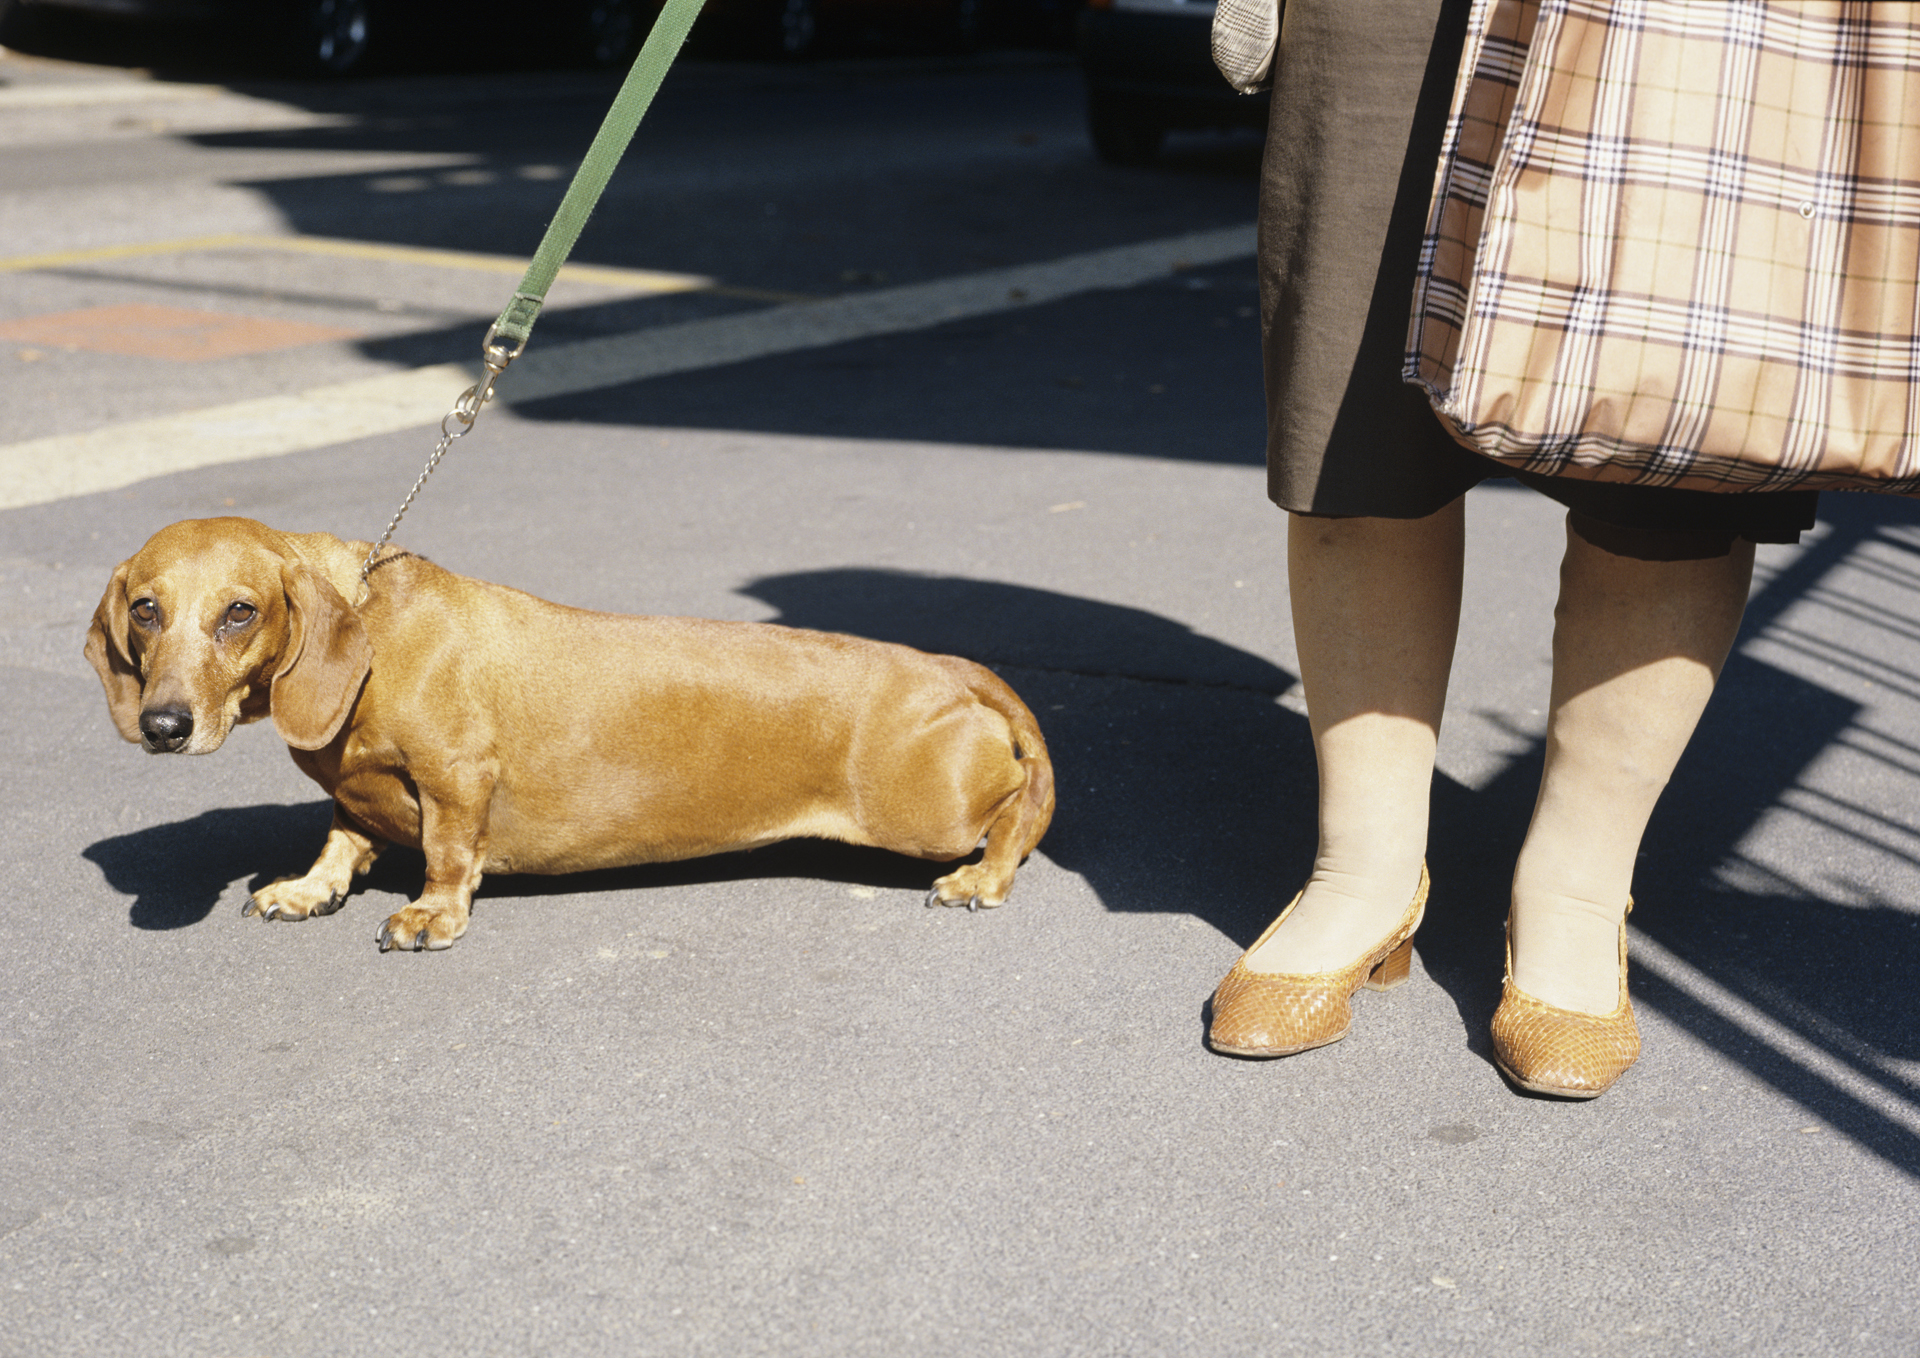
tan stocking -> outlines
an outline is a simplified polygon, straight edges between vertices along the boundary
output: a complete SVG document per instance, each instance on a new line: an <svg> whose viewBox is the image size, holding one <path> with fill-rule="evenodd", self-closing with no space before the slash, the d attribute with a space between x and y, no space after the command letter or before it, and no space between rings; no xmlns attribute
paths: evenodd
<svg viewBox="0 0 1920 1358"><path fill-rule="evenodd" d="M1515 871L1512 901L1513 980L1518 988L1552 1006L1600 1015L1618 1003L1618 928L1630 893L1633 866L1648 818L1704 708L1739 627L1753 564L1752 544L1738 543L1727 558L1655 563L1611 555L1569 531L1554 636L1554 661L1544 775L1533 819Z"/></svg>
<svg viewBox="0 0 1920 1358"><path fill-rule="evenodd" d="M1251 970L1311 973L1345 966L1386 937L1411 902L1424 858L1433 766L1459 614L1464 528L1463 503L1456 501L1432 517L1415 520L1292 517L1289 522L1289 568L1295 635L1319 770L1319 842L1313 873L1293 916L1245 961Z"/></svg>

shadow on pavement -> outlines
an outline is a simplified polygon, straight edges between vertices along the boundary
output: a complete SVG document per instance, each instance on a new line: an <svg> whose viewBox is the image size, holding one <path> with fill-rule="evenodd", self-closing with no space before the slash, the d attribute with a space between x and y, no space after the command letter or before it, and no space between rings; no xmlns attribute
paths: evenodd
<svg viewBox="0 0 1920 1358"><path fill-rule="evenodd" d="M790 623L977 655L980 635L997 637L992 655L1047 730L1061 781L1061 813L1041 852L1086 880L1112 911L1185 911L1248 943L1294 888L1312 853L1313 761L1304 720L1274 702L1293 676L1162 616L1000 583L846 568L765 578L748 588ZM1908 1173L1920 1176L1920 1138L1741 1020L1714 992L1747 1006L1910 1109L1920 1109L1920 1087L1892 1064L1920 1058L1907 992L1920 956L1920 923L1848 862L1850 850L1920 862L1897 805L1913 805L1920 749L1872 732L1899 802L1839 805L1823 823L1834 863L1811 889L1748 859L1742 846L1766 816L1803 791L1813 763L1860 732L1855 702L1749 655L1737 655L1652 825L1641 866L1635 928L1712 985L1687 987L1643 965L1634 972L1635 997ZM779 189L709 173L715 144L763 143L767 157L792 156L794 140L892 117L884 79L810 80L817 99L805 128L781 126L782 76L746 88L696 70L648 123L648 172L619 184L582 243L582 262L687 270L766 288L884 286L1249 220L1254 159L1242 148L1196 150L1148 172L1098 167L1082 144L968 170L963 186L938 155L902 175L864 181L853 163ZM533 417L1102 451L1256 465L1263 440L1249 262L933 329L781 356L522 407ZM539 123L378 107L379 90L312 92L312 102L359 100L345 127L197 137L204 146L407 150L463 156L459 176L426 173L404 194L373 173L254 183L300 233L514 254L536 241L558 190L518 173L583 146L602 105L600 84L572 82L544 96L560 113ZM1436 907L1417 944L1427 971L1455 999L1467 1045L1486 1054L1485 1026L1496 1002L1508 877L1531 807L1541 759L1537 746L1480 789L1437 780L1432 841ZM144 929L180 928L204 918L232 880L303 871L325 832L325 806L321 803L226 810L98 842L87 851ZM921 888L934 867L842 845L792 844L743 855L561 879L491 878L482 896L514 896L790 876ZM1867 545L1901 558L1908 601L1920 594L1920 548L1887 530L1915 523L1913 506L1866 497L1827 496L1829 529L1753 600L1745 635L1761 635ZM900 109L891 133L936 141L976 123L1004 149L1030 118L1060 130L1062 87L988 71L979 85L996 99ZM628 302L543 320L545 340L637 328L658 302ZM470 356L478 332L452 326L392 342L413 361ZM1821 657L1916 697L1914 680L1837 652ZM417 867L393 854L375 879L410 893ZM1854 619L1912 636L1911 612ZM928 222L952 238L932 249Z"/></svg>
<svg viewBox="0 0 1920 1358"><path fill-rule="evenodd" d="M82 855L99 867L111 888L133 898L129 908L129 924L144 930L169 930L194 926L208 917L232 883L253 875L249 891L284 876L301 875L310 867L326 835L331 816L329 802L216 809L195 817L100 840L87 848Z"/></svg>
<svg viewBox="0 0 1920 1358"><path fill-rule="evenodd" d="M1246 945L1290 894L1313 851L1313 755L1305 720L1275 702L1294 678L1269 662L1142 610L1000 583L869 569L840 569L764 577L743 591L777 608L783 624L856 633L939 651L976 651L981 635L996 637L995 652L978 657L1003 673L1041 719L1060 779L1060 812L1040 852L1087 882L1108 910L1189 912ZM1856 703L1748 656L1736 654L1645 842L1634 926L1710 982L1905 1104L1920 1109L1920 1088L1890 1065L1920 1056L1903 988L1920 963L1920 926L1902 903L1873 900L1870 881L1857 883L1855 906L1822 899L1782 879L1772 891L1736 890L1726 876L1761 817L1799 787L1809 766L1857 724ZM1541 768L1538 744L1480 789L1437 779L1431 853L1436 907L1416 944L1426 971L1456 1001L1466 1045L1490 1061L1486 1029L1497 999L1508 879ZM85 852L116 890L133 897L129 922L142 929L182 928L204 919L232 881L303 872L326 833L326 803L229 809L100 841ZM1632 973L1635 998L1910 1174L1920 1175L1920 1137L1739 1020L1726 1005L1643 964ZM556 878L490 877L483 900L776 878L805 878L922 891L943 868L870 849L797 841L743 854ZM1887 508L1843 498L1830 517L1833 527L1753 601L1752 632L1759 632L1888 521ZM370 885L411 896L421 879L418 854L394 851L377 864ZM1920 751L1910 751L1905 780L1920 778Z"/></svg>
<svg viewBox="0 0 1920 1358"><path fill-rule="evenodd" d="M701 274L749 294L677 293L554 307L542 314L536 343L543 348L770 305L770 296L846 296L1252 222L1259 139L1179 137L1155 166L1116 170L1097 161L1085 135L1080 78L1064 57L997 58L951 67L843 62L801 71L695 61L678 66L574 250L574 263ZM533 418L1117 452L1256 465L1265 447L1254 277L1251 261L1188 272L1153 287L1103 290L1036 307L515 408ZM243 180L297 235L525 258L533 251L618 81L611 77L544 71L510 83L487 77L230 85L325 117L326 125L198 133L179 140L203 151L377 155L402 167ZM373 284L342 277L333 286L287 280L279 303L329 304L336 324L364 313L366 356L401 367L475 359L487 319L425 300L353 293ZM258 286L100 259L57 269L76 281L231 294L237 311L257 304ZM500 276L497 303L505 304L514 280Z"/></svg>
<svg viewBox="0 0 1920 1358"><path fill-rule="evenodd" d="M1255 275L1250 260L1185 273L1161 283L1089 293L1043 306L514 406L515 414L534 419L955 444L1016 449L1067 449L1229 465L1264 466L1265 450Z"/></svg>
<svg viewBox="0 0 1920 1358"><path fill-rule="evenodd" d="M784 625L857 633L940 652L976 651L980 635L996 637L996 652L976 657L1000 670L1037 714L1049 743L1060 787L1060 809L1040 852L1086 879L1110 910L1191 912L1233 936L1248 939L1270 918L1273 853L1298 862L1311 853L1311 817L1279 815L1279 807L1312 805L1311 752L1304 719L1274 703L1294 678L1269 662L1146 611L1011 585L886 571L848 569L768 577L744 591L777 607ZM233 882L247 878L249 890L307 869L326 835L327 802L223 810L98 841L84 852L117 891L133 897L129 922L141 929L178 929L204 921ZM794 842L747 853L551 878L517 875L486 878L480 900L785 877L812 878L922 891L947 868L874 850L815 842ZM378 860L366 886L417 895L423 866L416 852L390 851ZM1265 845L1258 856L1220 847Z"/></svg>

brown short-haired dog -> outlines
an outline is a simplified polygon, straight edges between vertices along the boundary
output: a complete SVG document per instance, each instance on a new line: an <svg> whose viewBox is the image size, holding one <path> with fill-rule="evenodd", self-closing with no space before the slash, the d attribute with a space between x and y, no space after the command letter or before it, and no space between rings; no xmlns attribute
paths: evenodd
<svg viewBox="0 0 1920 1358"><path fill-rule="evenodd" d="M615 615L574 609L453 573L399 550L382 557L362 584L368 545L321 534L285 534L241 517L176 522L114 571L85 643L120 734L152 752L212 753L235 725L270 716L298 766L334 797L334 822L310 872L256 891L242 912L286 920L333 912L388 841L421 847L426 857L425 891L378 930L381 949L445 949L466 930L473 892L485 871L551 873L683 859L807 836L873 846L936 861L964 857L986 836L983 858L936 880L928 903L999 905L1054 811L1052 766L1034 717L1003 681L976 663L858 638L758 624Z"/></svg>

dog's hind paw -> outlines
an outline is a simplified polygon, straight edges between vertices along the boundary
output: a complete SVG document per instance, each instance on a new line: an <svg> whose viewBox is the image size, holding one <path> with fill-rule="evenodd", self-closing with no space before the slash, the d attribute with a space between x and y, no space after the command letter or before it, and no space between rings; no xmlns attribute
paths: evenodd
<svg viewBox="0 0 1920 1358"><path fill-rule="evenodd" d="M935 881L926 900L926 906L964 906L970 911L999 907L1004 903L1010 883L995 890L993 884L986 882L979 863L962 868Z"/></svg>

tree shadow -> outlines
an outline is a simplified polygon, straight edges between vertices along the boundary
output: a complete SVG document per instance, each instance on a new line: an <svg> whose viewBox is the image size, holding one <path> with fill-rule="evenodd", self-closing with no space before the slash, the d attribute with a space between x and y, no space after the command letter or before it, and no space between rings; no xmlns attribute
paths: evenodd
<svg viewBox="0 0 1920 1358"><path fill-rule="evenodd" d="M1170 460L1263 467L1266 435L1261 406L1256 280L1251 259L1187 271L1158 283L1086 293L1039 306L514 405L516 414L535 420L754 431L772 434L945 443L974 447L1089 450ZM562 325L593 323L583 312Z"/></svg>
<svg viewBox="0 0 1920 1358"><path fill-rule="evenodd" d="M1080 75L1064 60L1053 66L992 64L907 75L848 64L794 73L695 60L678 66L649 114L628 166L612 180L572 254L573 262L717 278L724 290L616 296L546 308L540 323L540 348L774 305L775 294L826 298L1084 254L1253 220L1259 139L1181 137L1155 166L1121 169L1099 163L1085 136ZM519 402L508 380L499 393L528 419L733 429L1020 448L1066 448L1257 466L1265 445L1254 268L1251 259L1183 272L1151 286L1096 290L1045 305L550 400ZM534 249L618 79L552 71L515 79L234 82L233 89L321 114L324 124L186 134L181 140L208 152L378 156L380 168L235 180L300 236L524 258ZM279 303L323 307L330 323L364 330L364 356L400 368L470 360L512 281L405 293L377 263L302 259L275 274L142 259L76 260L47 271L88 285L115 284L254 307L265 290ZM902 159L900 141L923 149Z"/></svg>

